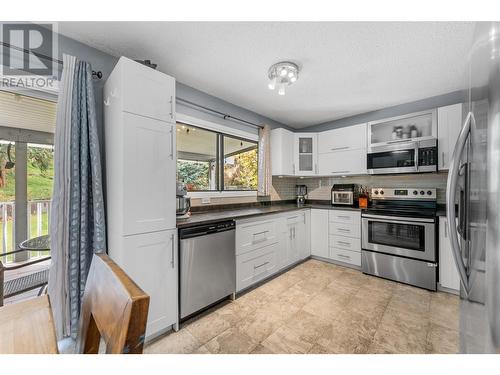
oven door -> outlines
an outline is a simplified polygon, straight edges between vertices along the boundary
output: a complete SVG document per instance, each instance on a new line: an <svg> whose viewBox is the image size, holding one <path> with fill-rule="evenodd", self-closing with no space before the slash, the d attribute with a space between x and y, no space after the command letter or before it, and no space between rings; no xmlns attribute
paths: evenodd
<svg viewBox="0 0 500 375"><path fill-rule="evenodd" d="M418 172L418 142L409 142L399 143L372 148L371 151L367 155L367 169L369 174L411 173Z"/></svg>
<svg viewBox="0 0 500 375"><path fill-rule="evenodd" d="M435 220L423 218L406 218L377 215L362 215L362 248L366 250L418 259L432 262L436 262L435 235Z"/></svg>

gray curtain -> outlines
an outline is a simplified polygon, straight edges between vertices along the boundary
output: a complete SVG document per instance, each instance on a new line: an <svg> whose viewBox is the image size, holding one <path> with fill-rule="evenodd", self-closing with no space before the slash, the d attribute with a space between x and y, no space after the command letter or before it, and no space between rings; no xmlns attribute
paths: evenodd
<svg viewBox="0 0 500 375"><path fill-rule="evenodd" d="M106 247L106 234L100 153L95 110L95 101L92 80L92 70L89 63L65 56L58 109L55 139L55 181L61 173L62 181L54 183L53 202L53 214L51 218L51 233L53 261L49 281L49 293L53 307L58 312L54 314L59 339L69 335L75 338L78 331L81 302L93 253L104 252Z"/></svg>

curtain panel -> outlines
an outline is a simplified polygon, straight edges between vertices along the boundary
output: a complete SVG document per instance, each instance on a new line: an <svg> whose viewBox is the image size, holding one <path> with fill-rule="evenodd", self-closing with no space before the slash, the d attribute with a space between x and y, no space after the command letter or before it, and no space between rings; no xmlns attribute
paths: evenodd
<svg viewBox="0 0 500 375"><path fill-rule="evenodd" d="M269 125L265 125L264 127L259 129L259 138L258 161L258 187L257 192L258 196L271 196L272 182L271 157L270 150L270 136L271 130Z"/></svg>
<svg viewBox="0 0 500 375"><path fill-rule="evenodd" d="M78 331L80 308L88 272L93 254L106 251L106 233L101 164L96 118L91 65L66 54L63 58L63 69L59 95L54 146L54 185L50 225L52 265L50 270L48 290L51 300L58 339L68 336L75 338Z"/></svg>

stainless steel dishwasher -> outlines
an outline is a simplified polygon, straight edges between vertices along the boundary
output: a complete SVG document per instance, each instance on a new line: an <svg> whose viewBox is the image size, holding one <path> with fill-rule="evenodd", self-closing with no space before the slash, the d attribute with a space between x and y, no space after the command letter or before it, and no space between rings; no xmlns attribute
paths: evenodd
<svg viewBox="0 0 500 375"><path fill-rule="evenodd" d="M180 318L183 319L235 293L236 287L235 222L231 220L215 223L196 226L179 230L180 245L179 250L180 278Z"/></svg>

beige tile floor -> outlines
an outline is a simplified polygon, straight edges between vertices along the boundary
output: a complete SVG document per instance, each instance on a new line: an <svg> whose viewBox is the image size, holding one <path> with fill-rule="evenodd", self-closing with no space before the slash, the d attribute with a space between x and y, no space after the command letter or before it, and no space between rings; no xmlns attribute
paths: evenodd
<svg viewBox="0 0 500 375"><path fill-rule="evenodd" d="M456 353L458 349L458 318L459 298L445 293L435 293L378 278L365 275L358 271L314 260L309 260L233 301L226 301L200 316L183 324L179 332L170 333L145 347L145 353L349 353Z"/></svg>

